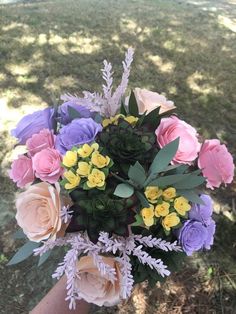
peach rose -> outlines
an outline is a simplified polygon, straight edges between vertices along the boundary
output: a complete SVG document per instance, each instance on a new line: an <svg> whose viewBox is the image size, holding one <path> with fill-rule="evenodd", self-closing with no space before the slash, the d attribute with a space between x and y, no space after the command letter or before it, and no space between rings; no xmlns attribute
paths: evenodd
<svg viewBox="0 0 236 314"><path fill-rule="evenodd" d="M26 141L26 145L28 149L28 153L31 157L35 155L38 151L39 152L44 149L49 148L54 148L54 144L56 136L55 136L51 130L47 129L44 129L39 132L40 133L35 134L29 139Z"/></svg>
<svg viewBox="0 0 236 314"><path fill-rule="evenodd" d="M16 210L17 208L16 219L18 224L23 230L23 231L30 240L36 242L47 239L50 237L56 237L56 234L60 231L62 226L61 213L61 208L60 191L59 184L56 184L56 188L46 182L42 182L31 186L24 192L19 194L16 200Z"/></svg>
<svg viewBox="0 0 236 314"><path fill-rule="evenodd" d="M35 172L35 176L43 181L46 181L53 184L53 183L57 182L62 175L64 171L64 170L61 164L62 162L62 158L60 154L57 150L50 148L46 148L39 152L34 155L32 159L33 163L33 168Z"/></svg>
<svg viewBox="0 0 236 314"><path fill-rule="evenodd" d="M161 114L176 108L176 107L173 102L166 99L166 97L155 92L150 91L146 89L135 88L134 90L134 94L138 105L139 111L140 114L145 113L143 112L147 111L147 115L149 113L158 107L160 107L160 109L159 113Z"/></svg>
<svg viewBox="0 0 236 314"><path fill-rule="evenodd" d="M195 129L184 121L179 119L175 116L172 116L168 118L162 118L160 124L156 130L155 133L157 137L157 141L160 147L162 148L166 145L174 140L179 137L180 141L178 149L176 154L171 163L177 164L179 163L191 165L194 160L198 157L198 153L200 149L201 145L198 141L198 135Z"/></svg>
<svg viewBox="0 0 236 314"><path fill-rule="evenodd" d="M88 302L95 304L99 306L113 306L120 302L121 284L121 278L122 276L120 271L119 264L114 258L110 257L102 257L104 263L115 269L116 273L116 281L112 282L108 279L106 275L102 275L95 265L92 256L85 256L80 258L78 262L78 274L79 276L76 282L77 287L80 292L81 297Z"/></svg>
<svg viewBox="0 0 236 314"><path fill-rule="evenodd" d="M11 170L9 171L9 175L12 180L16 183L19 188L23 188L24 187L28 184L31 184L34 180L35 179L34 172L32 166L32 160L29 158L23 155L22 155L16 160L14 160L11 166Z"/></svg>
<svg viewBox="0 0 236 314"><path fill-rule="evenodd" d="M221 183L228 184L233 181L234 173L234 168L235 168L232 155L229 152L224 144L220 144L220 141L216 139L206 140L202 146L199 154L198 165L199 168L202 169L203 176L207 178L207 187L213 189L216 187L220 187Z"/></svg>

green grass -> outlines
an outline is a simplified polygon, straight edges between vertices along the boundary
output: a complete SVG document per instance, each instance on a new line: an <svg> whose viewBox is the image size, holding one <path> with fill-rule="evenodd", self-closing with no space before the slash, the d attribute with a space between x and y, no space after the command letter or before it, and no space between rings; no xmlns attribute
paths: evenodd
<svg viewBox="0 0 236 314"><path fill-rule="evenodd" d="M0 160L1 164L0 173L1 178L0 189L0 218L2 226L2 234L1 245L4 257L0 262L0 269L4 271L8 281L7 300L3 313L22 313L32 307L51 285L49 274L52 266L47 271L48 277L38 284L40 274L44 274L44 270L35 270L32 261L10 269L5 267L4 261L5 255L9 257L16 246L9 240L14 224L12 218L14 214L13 204L15 188L6 176L6 170L9 166L13 144L7 132L22 115L42 106L52 105L54 98L59 99L60 94L65 92L78 93L84 90L101 90L101 69L104 57L114 64L115 78L119 81L122 71L121 62L128 46L135 47L135 57L130 80L130 87L145 87L154 91L165 93L168 98L174 101L182 118L196 127L204 137L217 137L227 143L232 153L236 156L236 91L236 8L234 0L207 0L203 1L165 0L118 0L53 0L51 1L29 1L0 6ZM222 246L224 230L219 228L216 245L216 253L223 247L222 259L227 254L233 256L236 231L234 225L221 216L228 229L229 240ZM235 203L236 183L229 188L222 188L220 193L214 195L219 207L224 208L228 216L232 216L231 205ZM234 262L229 257L223 269L230 268ZM28 297L35 290L33 298L29 301ZM11 222L10 228L6 223ZM231 272L235 274L235 267Z"/></svg>

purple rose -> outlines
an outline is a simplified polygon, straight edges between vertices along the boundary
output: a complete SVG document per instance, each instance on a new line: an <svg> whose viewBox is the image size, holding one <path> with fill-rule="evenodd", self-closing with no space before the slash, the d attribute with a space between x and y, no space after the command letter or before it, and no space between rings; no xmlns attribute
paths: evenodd
<svg viewBox="0 0 236 314"><path fill-rule="evenodd" d="M201 222L205 225L207 226L211 223L212 219L211 218L213 210L213 202L210 196L203 194L200 197L204 203L205 204L194 204L189 212L189 218Z"/></svg>
<svg viewBox="0 0 236 314"><path fill-rule="evenodd" d="M83 103L85 102L82 102L78 99L75 98L74 100L71 100L64 103L60 106L58 111L59 115L60 122L65 125L69 123L73 120L70 116L69 113L69 107L71 107L78 112L80 116L78 117L83 118L87 118L91 117L91 113L90 110L83 106Z"/></svg>
<svg viewBox="0 0 236 314"><path fill-rule="evenodd" d="M16 127L16 128L11 131L12 136L16 137L18 140L20 145L21 144L25 144L27 140L27 139L31 138L33 134L39 133L42 129L53 129L53 119L54 109L50 108L45 108L47 109L37 111L31 114L29 114L23 117L19 122Z"/></svg>
<svg viewBox="0 0 236 314"><path fill-rule="evenodd" d="M83 144L92 142L95 138L97 134L97 133L102 131L102 126L94 121L92 118L80 118L72 121L72 122L65 126L61 128L58 135L57 134L56 143L56 148L61 152L59 153L64 154L74 146L82 145Z"/></svg>
<svg viewBox="0 0 236 314"><path fill-rule="evenodd" d="M192 255L193 252L198 251L203 248L205 243L206 243L208 234L207 229L202 223L197 221L191 220L187 220L183 225L179 232L178 238L183 250L188 256Z"/></svg>

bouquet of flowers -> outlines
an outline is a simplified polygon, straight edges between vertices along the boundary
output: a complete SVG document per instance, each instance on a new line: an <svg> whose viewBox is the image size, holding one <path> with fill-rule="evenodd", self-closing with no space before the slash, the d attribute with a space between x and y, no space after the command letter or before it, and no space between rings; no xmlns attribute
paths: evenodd
<svg viewBox="0 0 236 314"><path fill-rule="evenodd" d="M102 93L83 92L83 97L67 94L62 96L63 103L59 106L38 111L23 117L11 134L18 139L18 145L25 145L27 152L13 161L9 175L19 188L25 189L16 198L16 219L23 232L18 231L16 237L25 236L28 240L13 257L8 264L16 264L32 254L40 256L39 266L48 258L52 249L58 246L65 246L65 255L52 276L58 279L65 274L67 278L67 298L70 308L75 308L77 299L84 299L99 306L111 306L129 297L135 284L147 280L152 285L170 275L170 271L176 270L178 259L197 251L209 250L213 243L215 228L215 223L212 217L213 205L211 197L204 192L205 188L213 189L232 182L234 171L233 159L225 145L220 143L218 139L201 140L194 128L174 114L175 107L173 102L166 99L163 95L143 89L136 88L129 93L127 87L134 50L128 48L123 65L123 73L120 85L113 91L113 76L112 65L105 60L102 75L105 82Z"/></svg>

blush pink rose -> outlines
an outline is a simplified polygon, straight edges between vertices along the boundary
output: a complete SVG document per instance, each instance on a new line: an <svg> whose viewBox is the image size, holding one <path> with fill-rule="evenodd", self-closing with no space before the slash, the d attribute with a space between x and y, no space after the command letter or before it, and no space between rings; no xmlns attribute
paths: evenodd
<svg viewBox="0 0 236 314"><path fill-rule="evenodd" d="M56 136L55 136L51 130L47 129L44 129L39 132L40 133L35 134L29 139L26 141L26 145L28 149L28 153L31 157L35 155L38 151L39 152L44 149L49 148L53 148L55 147L54 144Z"/></svg>
<svg viewBox="0 0 236 314"><path fill-rule="evenodd" d="M60 154L57 150L50 148L46 148L39 152L34 155L32 159L33 164L33 168L35 172L35 176L43 181L46 181L50 183L53 183L57 182L62 175L63 173L63 167L61 166L62 160L62 158Z"/></svg>
<svg viewBox="0 0 236 314"><path fill-rule="evenodd" d="M59 184L56 184L56 188L45 182L42 182L31 186L24 192L19 194L16 200L16 210L17 208L16 219L18 224L23 230L26 235L31 241L38 242L50 238L48 237L55 238L57 234L61 229L62 225L61 214L61 208L60 191Z"/></svg>
<svg viewBox="0 0 236 314"><path fill-rule="evenodd" d="M135 88L134 90L134 94L138 105L139 111L140 114L145 113L143 112L147 111L147 115L149 113L158 107L160 107L160 109L159 113L161 114L176 108L173 102L166 99L166 97L155 92L150 91L146 89Z"/></svg>
<svg viewBox="0 0 236 314"><path fill-rule="evenodd" d="M16 183L19 188L23 188L24 187L28 184L30 184L34 181L35 177L34 172L32 166L32 160L26 156L22 155L16 160L14 160L11 166L11 170L9 171L9 175L12 180Z"/></svg>
<svg viewBox="0 0 236 314"><path fill-rule="evenodd" d="M198 135L196 131L193 127L182 120L179 119L175 116L170 116L172 117L162 119L158 127L155 132L159 146L162 148L166 145L174 140L179 137L180 141L178 150L175 156L172 161L173 164L191 164L197 158L201 145L198 141Z"/></svg>
<svg viewBox="0 0 236 314"><path fill-rule="evenodd" d="M113 283L108 277L107 274L102 275L95 264L91 256L85 256L80 258L78 262L78 275L77 279L76 284L80 293L81 297L89 303L95 304L99 306L113 306L120 302L121 288L121 281L122 277L119 264L114 258L110 257L102 257L103 262L114 269L116 273L116 279Z"/></svg>
<svg viewBox="0 0 236 314"><path fill-rule="evenodd" d="M221 183L228 184L233 181L234 171L235 165L234 167L233 159L232 155L228 152L227 148L224 144L220 144L220 141L216 139L206 140L202 146L199 155L198 163L198 167L202 170L203 175L207 180L207 187L213 189L216 187L220 187Z"/></svg>

